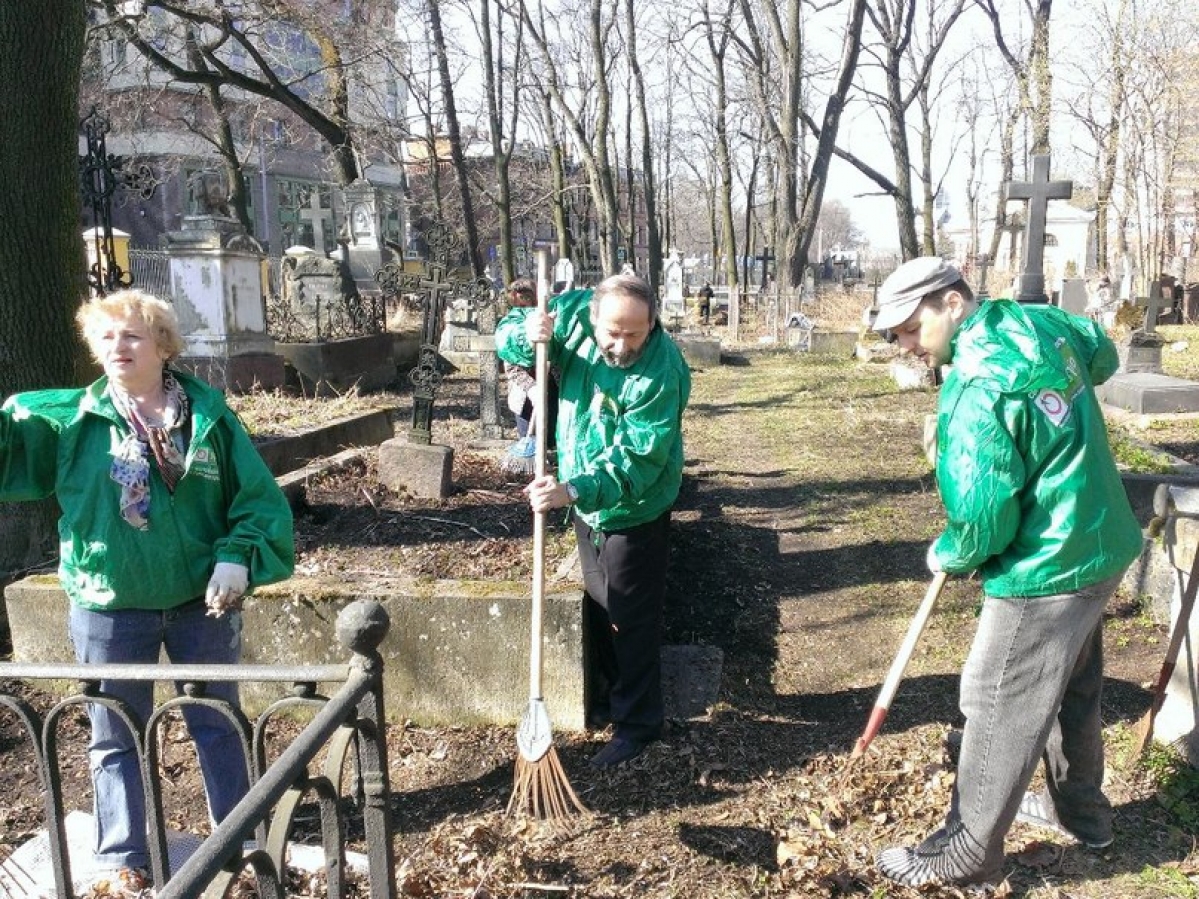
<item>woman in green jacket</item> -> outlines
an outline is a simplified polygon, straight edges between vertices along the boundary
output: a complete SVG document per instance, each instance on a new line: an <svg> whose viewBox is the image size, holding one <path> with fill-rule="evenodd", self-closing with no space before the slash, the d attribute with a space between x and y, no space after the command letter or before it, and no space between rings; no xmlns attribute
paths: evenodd
<svg viewBox="0 0 1199 899"><path fill-rule="evenodd" d="M163 300L130 289L84 303L76 318L104 376L86 388L44 390L13 395L0 409L0 502L56 497L61 510L59 576L71 601L70 633L79 664L156 664L163 647L173 663L236 664L241 654L241 599L251 587L287 579L294 566L293 522L287 500L220 391L167 366L185 347L173 309ZM121 872L125 885L144 884L147 863L146 812L136 742L118 715L99 705L89 705L92 733L89 749L94 791L96 868ZM196 745L210 810L215 821L223 819L248 790L248 770L238 733L225 715L189 706L183 712ZM127 702L143 726L153 710L152 683L105 681L100 690ZM206 695L237 705L237 684L212 683Z"/></svg>
<svg viewBox="0 0 1199 899"><path fill-rule="evenodd" d="M947 518L946 528L928 550L929 568L954 574L979 573L984 595L978 630L962 674L959 703L966 720L952 802L943 826L916 847L887 849L877 859L882 874L906 886L983 884L1001 878L1004 836L1015 819L1051 828L1095 849L1112 842L1112 809L1102 791L1103 755L1100 709L1103 669L1101 616L1125 569L1141 551L1142 537L1114 463L1094 385L1105 381L1118 367L1114 345L1097 323L1050 306L1021 305L1006 299L978 303L956 268L932 256L905 262L880 287L875 330L893 332L902 350L921 357L931 368L952 364L938 401L937 479ZM1045 764L1046 794L1024 793L1042 756Z"/></svg>

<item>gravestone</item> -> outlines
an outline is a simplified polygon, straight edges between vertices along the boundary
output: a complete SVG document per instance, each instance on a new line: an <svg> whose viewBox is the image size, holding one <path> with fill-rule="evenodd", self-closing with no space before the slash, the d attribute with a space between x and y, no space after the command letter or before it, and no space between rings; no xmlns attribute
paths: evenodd
<svg viewBox="0 0 1199 899"><path fill-rule="evenodd" d="M1068 199L1072 197L1072 181L1049 181L1050 159L1049 154L1037 154L1032 157L1033 167L1033 177L1031 182L1009 182L1006 186L1006 199L1024 199L1028 201L1024 231L1022 271L1014 298L1021 303L1048 303L1048 298L1045 292L1044 257L1048 204L1049 199Z"/></svg>
<svg viewBox="0 0 1199 899"><path fill-rule="evenodd" d="M555 295L574 289L575 273L575 268L572 260L567 257L562 257L555 264L552 291Z"/></svg>
<svg viewBox="0 0 1199 899"><path fill-rule="evenodd" d="M442 378L438 350L447 304L458 298L474 309L489 307L495 302L495 292L489 279L451 278L451 268L461 244L459 236L445 223L435 223L425 234L429 256L424 272L409 272L393 262L385 266L374 275L386 297L410 292L420 298L422 309L422 333L419 362L408 376L414 387L412 422L407 441L398 438L384 442L379 449L379 479L392 489L403 488L421 497L444 498L450 494L453 451L451 447L432 444L431 435L434 399ZM490 355L495 383L494 405L490 408L485 397L482 419L490 414L499 429L498 370L493 352L481 355L480 366L482 380L482 356Z"/></svg>
<svg viewBox="0 0 1199 899"><path fill-rule="evenodd" d="M1167 414L1199 411L1199 383L1162 374L1161 355L1164 340L1157 331L1158 315L1165 301L1162 295L1160 282L1153 282L1149 297L1136 299L1135 304L1146 309L1144 324L1119 342L1117 348L1120 355L1120 370L1106 382L1095 389L1100 402L1140 414Z"/></svg>
<svg viewBox="0 0 1199 899"><path fill-rule="evenodd" d="M1085 280L1081 279L1064 279L1062 286L1059 304L1064 311L1080 316L1086 314L1089 301L1089 297Z"/></svg>
<svg viewBox="0 0 1199 899"><path fill-rule="evenodd" d="M1166 687L1165 699L1155 721L1154 736L1159 741L1175 745L1193 766L1199 766L1199 615L1192 613L1182 641L1178 658ZM1171 605L1171 627L1178 621L1182 597L1195 555L1199 550L1199 488L1170 485L1167 523L1162 536L1162 545L1176 574Z"/></svg>
<svg viewBox="0 0 1199 899"><path fill-rule="evenodd" d="M349 267L349 272L361 292L375 289L374 274L382 266L383 250L380 237L380 222L378 193L375 187L363 179L359 179L342 189L344 207L347 211L346 233L346 244L343 248Z"/></svg>
<svg viewBox="0 0 1199 899"><path fill-rule="evenodd" d="M217 215L185 216L182 229L166 235L172 299L186 345L178 364L225 391L247 391L258 385L272 390L284 384L284 363L267 331L267 317L262 278L263 249L235 219Z"/></svg>
<svg viewBox="0 0 1199 899"><path fill-rule="evenodd" d="M674 330L678 331L686 317L686 307L683 295L683 267L677 249L672 249L664 268L665 282L665 295L662 312L663 322Z"/></svg>

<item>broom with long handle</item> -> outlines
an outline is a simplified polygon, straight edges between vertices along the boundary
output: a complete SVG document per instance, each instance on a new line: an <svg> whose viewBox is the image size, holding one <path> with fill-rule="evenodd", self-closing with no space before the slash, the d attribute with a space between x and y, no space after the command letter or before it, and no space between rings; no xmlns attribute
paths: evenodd
<svg viewBox="0 0 1199 899"><path fill-rule="evenodd" d="M556 829L564 829L572 815L589 813L571 786L554 748L551 722L542 695L542 621L545 587L545 512L534 512L530 661L530 689L528 706L517 728L518 755L515 766L514 788L506 813L527 814L547 821ZM548 397L548 346L540 341L535 348L535 373L538 411L544 410ZM538 313L544 315L548 309L549 280L548 254L541 250L538 254ZM546 428L537 427L535 478L545 476L547 441Z"/></svg>

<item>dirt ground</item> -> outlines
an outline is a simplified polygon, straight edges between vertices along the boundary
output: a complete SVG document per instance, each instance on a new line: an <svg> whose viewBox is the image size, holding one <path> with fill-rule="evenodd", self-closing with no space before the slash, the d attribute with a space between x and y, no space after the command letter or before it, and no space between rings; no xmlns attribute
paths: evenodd
<svg viewBox="0 0 1199 899"><path fill-rule="evenodd" d="M977 583L951 580L908 670L883 729L866 756L851 768L848 757L927 582L923 551L942 525L935 485L919 447L924 417L936 404L931 391L898 392L883 366L766 350L728 353L719 369L697 372L686 424L687 461L668 570L667 643L717 646L725 656L719 700L704 716L672 722L664 739L619 771L598 773L585 763L605 740L604 732L557 733L556 748L570 780L591 812L567 836L503 815L513 786L513 728L429 728L412 721L392 725L388 741L401 895L413 897L691 897L956 896L956 891L890 888L872 869L877 850L918 840L936 826L946 806L953 773L942 742L958 719L956 680L973 632ZM371 580L400 569L411 575L528 578L532 524L517 480L501 473L496 451L470 448L477 431L471 380L451 377L437 403L434 440L455 445L455 495L442 502L417 501L375 483L370 464L314 482L297 520L300 568ZM1199 896L1199 858L1193 837L1199 817L1199 787L1159 752L1141 767L1130 762L1131 726L1148 708L1147 685L1161 664L1163 633L1142 614L1138 596L1118 595L1106 620L1107 675L1104 710L1109 751L1109 793L1117 809L1116 844L1097 854L1018 824L1009 835L1007 880L997 894L1028 898ZM40 794L27 763L0 765L0 843L15 844L40 825ZM205 818L181 747L175 796L179 823ZM561 522L551 522L550 571L570 553L572 539ZM20 760L6 723L0 748ZM87 797L83 767L66 772Z"/></svg>

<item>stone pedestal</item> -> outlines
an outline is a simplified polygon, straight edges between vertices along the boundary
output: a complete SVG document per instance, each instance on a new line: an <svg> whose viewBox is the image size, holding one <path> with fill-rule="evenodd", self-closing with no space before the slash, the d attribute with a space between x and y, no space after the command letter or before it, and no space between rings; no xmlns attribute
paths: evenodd
<svg viewBox="0 0 1199 899"><path fill-rule="evenodd" d="M250 389L255 382L267 386L283 383L283 362L267 332L266 310L262 280L262 249L235 220L215 215L184 217L183 228L167 235L172 297L186 345L181 364L225 390Z"/></svg>
<svg viewBox="0 0 1199 899"><path fill-rule="evenodd" d="M494 354L496 347L494 334L480 333L479 329L466 323L450 321L443 328L438 351L441 356L461 371L476 372L480 369L482 358L486 353Z"/></svg>
<svg viewBox="0 0 1199 899"><path fill-rule="evenodd" d="M1162 707L1155 721L1154 738L1165 743L1176 744L1193 766L1199 766L1199 615L1192 613ZM1199 549L1199 520L1192 518L1172 518L1164 535L1171 562L1178 572L1171 607L1170 623L1172 628L1177 620L1183 591L1196 553Z"/></svg>
<svg viewBox="0 0 1199 899"><path fill-rule="evenodd" d="M1160 374L1162 370L1161 358L1164 339L1155 332L1148 332L1136 330L1118 343L1117 348L1120 361L1120 371L1127 373L1151 373Z"/></svg>
<svg viewBox="0 0 1199 899"><path fill-rule="evenodd" d="M415 496L424 498L443 499L449 496L452 490L453 449L447 446L410 443L406 438L394 438L379 445L378 476L381 483L394 490L402 489Z"/></svg>

